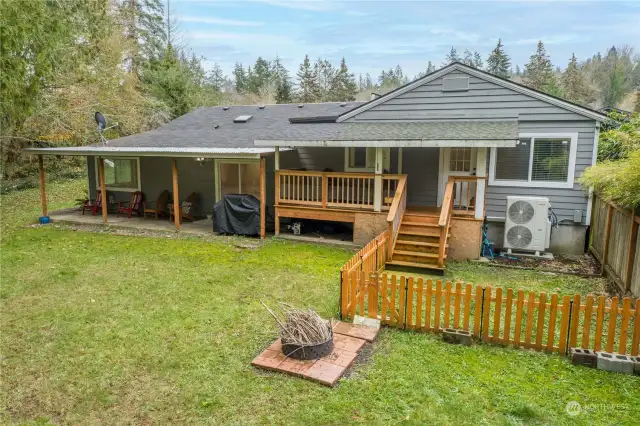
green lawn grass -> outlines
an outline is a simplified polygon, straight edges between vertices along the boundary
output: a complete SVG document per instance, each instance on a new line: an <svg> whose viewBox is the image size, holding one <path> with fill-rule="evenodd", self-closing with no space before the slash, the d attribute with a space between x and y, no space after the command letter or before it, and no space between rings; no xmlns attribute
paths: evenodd
<svg viewBox="0 0 640 426"><path fill-rule="evenodd" d="M558 356L486 345L463 347L444 345L437 336L384 329L370 354L333 390L307 381L251 368L250 361L276 337L277 329L260 302L288 301L301 307L312 306L324 316L336 315L338 307L338 269L353 253L343 249L272 240L251 250L242 238L198 239L169 239L84 232L54 226L22 227L38 217L39 197L36 189L2 196L1 288L1 409L3 423L77 423L347 424L636 424L640 411L640 379L573 366ZM489 268L479 265L451 264L448 274L471 281L537 289L561 288L562 292L586 292L595 281ZM50 203L60 208L82 194L84 182L73 181L49 185ZM565 414L565 404L576 400L587 409L574 418Z"/></svg>

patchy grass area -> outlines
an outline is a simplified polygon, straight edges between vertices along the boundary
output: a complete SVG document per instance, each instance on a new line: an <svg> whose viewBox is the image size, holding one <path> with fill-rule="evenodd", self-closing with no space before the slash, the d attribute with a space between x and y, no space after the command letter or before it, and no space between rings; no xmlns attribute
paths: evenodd
<svg viewBox="0 0 640 426"><path fill-rule="evenodd" d="M579 294L583 295L592 294L596 295L607 294L608 281L603 278L585 278L574 275L519 269L512 269L472 262L447 262L445 276L409 273L397 271L387 271L399 275L419 277L427 279L456 282L461 281L482 285L488 284L494 287L511 288L515 290L523 289L529 291L556 293L560 295L568 295Z"/></svg>
<svg viewBox="0 0 640 426"><path fill-rule="evenodd" d="M636 424L640 409L640 383L639 378L574 367L561 357L491 346L460 347L443 344L436 336L384 329L370 358L334 389L250 367L248 362L274 339L277 329L259 301L285 300L302 307L310 305L326 316L335 315L338 304L338 269L352 254L342 249L271 240L255 249L238 247L244 239L165 239L74 231L52 226L22 228L21 223L33 222L38 215L38 190L2 196L1 301L2 422L109 423L343 424L347 423L474 424ZM491 268L480 265L454 264L448 273L454 278L537 289L565 288L585 292L592 281ZM82 183L50 184L51 201L59 208L82 192ZM568 401L577 401L587 409L574 418L564 412Z"/></svg>

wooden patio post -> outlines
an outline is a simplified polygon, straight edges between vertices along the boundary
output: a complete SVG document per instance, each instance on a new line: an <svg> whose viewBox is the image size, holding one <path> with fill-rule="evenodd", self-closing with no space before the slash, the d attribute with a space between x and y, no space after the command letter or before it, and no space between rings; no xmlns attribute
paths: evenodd
<svg viewBox="0 0 640 426"><path fill-rule="evenodd" d="M382 208L382 201L383 193L382 182L383 160L383 148L375 148L375 164L374 187L374 211L380 212Z"/></svg>
<svg viewBox="0 0 640 426"><path fill-rule="evenodd" d="M478 179L476 180L475 203L475 219L480 220L484 219L485 211L485 205L486 169L487 147L482 147L477 149L476 176Z"/></svg>
<svg viewBox="0 0 640 426"><path fill-rule="evenodd" d="M45 184L45 173L43 161L43 155L38 155L39 170L40 184L40 191L42 210L42 216L47 216L48 212L47 205L46 191Z"/></svg>
<svg viewBox="0 0 640 426"><path fill-rule="evenodd" d="M397 151L397 172L398 174L402 174L403 164L403 148L401 147L399 147Z"/></svg>
<svg viewBox="0 0 640 426"><path fill-rule="evenodd" d="M181 212L181 208L179 203L178 182L178 174L177 161L174 157L172 160L172 167L173 189L173 199L174 219L175 227L178 231L180 228Z"/></svg>
<svg viewBox="0 0 640 426"><path fill-rule="evenodd" d="M266 175L265 158L261 157L260 160L260 238L264 239L266 235Z"/></svg>
<svg viewBox="0 0 640 426"><path fill-rule="evenodd" d="M104 165L104 157L99 157L98 165L99 169L99 176L101 192L101 206L103 224L108 222L107 214L108 198L106 188L105 174Z"/></svg>

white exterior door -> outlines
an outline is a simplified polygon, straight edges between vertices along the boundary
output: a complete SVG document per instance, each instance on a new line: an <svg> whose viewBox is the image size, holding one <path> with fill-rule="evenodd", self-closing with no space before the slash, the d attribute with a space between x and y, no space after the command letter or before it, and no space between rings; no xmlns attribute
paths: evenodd
<svg viewBox="0 0 640 426"><path fill-rule="evenodd" d="M438 196L438 206L441 206L446 184L450 176L472 176L476 175L477 154L477 149L468 147L454 147L452 148L440 148L440 166ZM457 185L454 200L454 205L462 205L461 194L466 189L462 186L469 183L463 183L463 185Z"/></svg>

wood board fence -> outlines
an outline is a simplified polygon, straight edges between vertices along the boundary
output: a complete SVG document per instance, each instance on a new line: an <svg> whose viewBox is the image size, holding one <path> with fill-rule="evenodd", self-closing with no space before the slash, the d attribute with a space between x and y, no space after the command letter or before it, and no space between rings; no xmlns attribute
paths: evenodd
<svg viewBox="0 0 640 426"><path fill-rule="evenodd" d="M638 355L640 343L640 298L632 305L632 299L627 297L621 300L616 297L607 302L604 296L595 297L591 295L585 297L529 292L468 284L416 279L408 277L353 270L349 273L343 270L341 285L341 317L353 318L356 314L361 316L380 319L384 325L416 331L439 333L445 328L454 328L466 330L481 341L565 355L573 347L625 354Z"/></svg>
<svg viewBox="0 0 640 426"><path fill-rule="evenodd" d="M607 274L624 292L630 292L635 298L640 297L640 249L640 234L638 230L640 223L640 217L614 204L606 202L594 194L589 250L602 265L603 273Z"/></svg>

